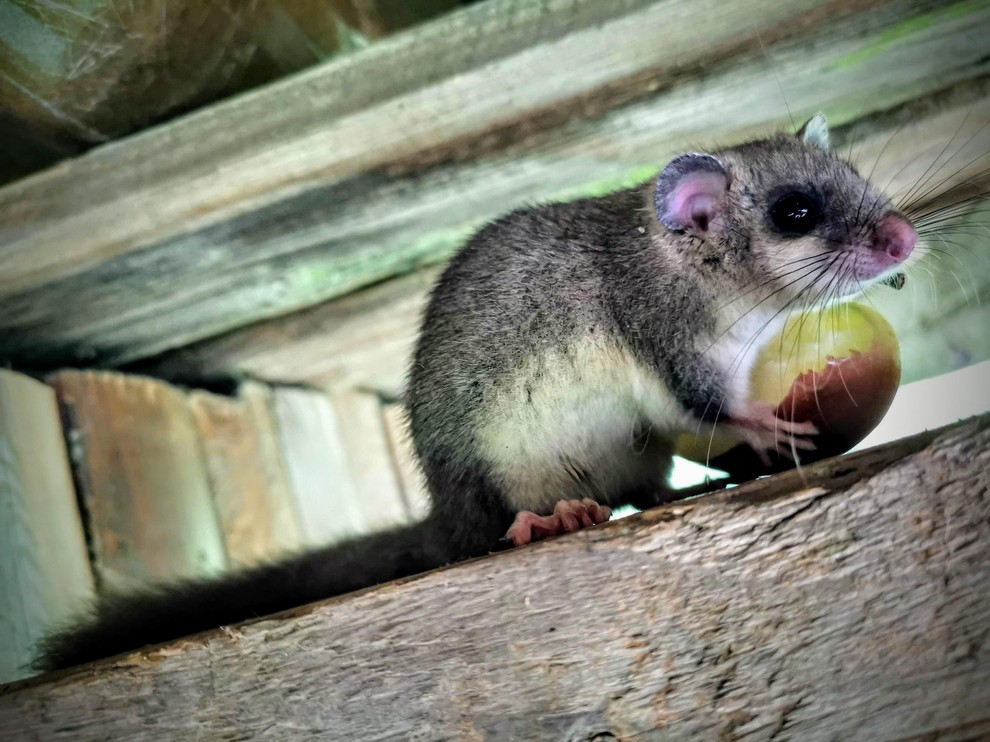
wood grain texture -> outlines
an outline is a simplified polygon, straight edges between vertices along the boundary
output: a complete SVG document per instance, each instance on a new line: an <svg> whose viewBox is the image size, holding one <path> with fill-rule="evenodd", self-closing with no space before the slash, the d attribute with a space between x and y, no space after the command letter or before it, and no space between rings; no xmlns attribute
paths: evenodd
<svg viewBox="0 0 990 742"><path fill-rule="evenodd" d="M403 406L398 403L390 403L383 407L383 419L391 451L392 458L395 463L407 508L413 519L424 519L433 508L429 495L424 474L417 459Z"/></svg>
<svg viewBox="0 0 990 742"><path fill-rule="evenodd" d="M445 257L479 224L522 203L600 192L648 175L682 148L731 143L787 122L782 91L796 120L825 109L839 125L985 74L990 67L981 41L990 28L990 11L985 2L920 0L745 2L597 2L500 0L481 4L345 60L200 113L0 190L0 357L38 368L60 363L123 363L313 304Z"/></svg>
<svg viewBox="0 0 990 742"><path fill-rule="evenodd" d="M183 392L167 384L148 378L105 372L62 371L46 379L58 394L73 445L72 458L80 495L89 525L90 547L99 588L127 588L147 582L213 575L226 566L223 542L212 500L209 477L202 454L196 423Z"/></svg>
<svg viewBox="0 0 990 742"><path fill-rule="evenodd" d="M134 366L137 370L180 381L246 375L284 382L309 384L335 392L356 388L373 389L392 398L401 396L421 315L438 269L432 268L282 317L262 322ZM939 202L940 193L963 190L963 194L990 190L990 126L990 78L946 90L833 132L836 150L847 156L889 194L921 204ZM902 344L905 380L931 377L990 357L986 332L988 306L979 299L990 294L990 263L981 247L987 234L974 223L987 220L985 211L948 226L927 240L938 250L909 270L908 288L898 293L880 286L869 294L871 300L894 325Z"/></svg>
<svg viewBox="0 0 990 742"><path fill-rule="evenodd" d="M273 427L271 414L264 409L259 416L257 399L233 398L202 392L191 392L189 398L202 446L214 501L228 559L231 565L248 566L273 559L302 547L302 535L297 513L282 461L277 431Z"/></svg>
<svg viewBox="0 0 990 742"><path fill-rule="evenodd" d="M365 392L354 391L331 396L331 400L342 429L341 443L345 453L357 503L368 531L382 530L412 520L403 494L384 423L381 400L377 395Z"/></svg>
<svg viewBox="0 0 990 742"><path fill-rule="evenodd" d="M717 495L661 508L600 527L219 632L214 632L9 687L0 697L0 733L14 739L166 739L192 734L211 738L468 739L860 740L973 739L987 728L990 681L990 420L985 418L770 478Z"/></svg>
<svg viewBox="0 0 990 742"><path fill-rule="evenodd" d="M282 455L299 518L304 544L315 547L335 542L347 537L367 532L368 527L359 502L343 441L344 429L329 398L318 391L299 388L278 388L273 391L273 409L278 429Z"/></svg>
<svg viewBox="0 0 990 742"><path fill-rule="evenodd" d="M364 388L395 396L401 393L429 290L440 273L438 268L427 269L281 318L260 323L213 340L192 345L145 363L134 364L131 369L178 381L249 376L277 383L306 383L332 393Z"/></svg>
<svg viewBox="0 0 990 742"><path fill-rule="evenodd" d="M48 386L27 377L0 368L0 684L32 674L27 668L34 659L34 647L45 633L68 619L94 596L94 585L55 393Z"/></svg>

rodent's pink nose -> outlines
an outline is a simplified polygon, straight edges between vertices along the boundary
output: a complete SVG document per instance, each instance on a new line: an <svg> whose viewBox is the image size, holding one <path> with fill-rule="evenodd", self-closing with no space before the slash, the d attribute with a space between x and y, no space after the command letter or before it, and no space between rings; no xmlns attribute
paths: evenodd
<svg viewBox="0 0 990 742"><path fill-rule="evenodd" d="M917 233L911 224L904 218L890 213L881 222L877 228L875 245L876 249L883 251L892 258L899 262L904 261L911 253L917 243Z"/></svg>

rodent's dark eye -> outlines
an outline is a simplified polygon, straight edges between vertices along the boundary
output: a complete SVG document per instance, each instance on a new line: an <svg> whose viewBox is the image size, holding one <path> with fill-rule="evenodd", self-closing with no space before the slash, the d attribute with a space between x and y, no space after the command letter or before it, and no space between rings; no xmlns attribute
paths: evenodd
<svg viewBox="0 0 990 742"><path fill-rule="evenodd" d="M770 219L774 227L780 232L790 235L804 235L809 233L820 223L822 216L822 207L817 198L809 194L798 192L790 192L778 198L771 204L769 212Z"/></svg>

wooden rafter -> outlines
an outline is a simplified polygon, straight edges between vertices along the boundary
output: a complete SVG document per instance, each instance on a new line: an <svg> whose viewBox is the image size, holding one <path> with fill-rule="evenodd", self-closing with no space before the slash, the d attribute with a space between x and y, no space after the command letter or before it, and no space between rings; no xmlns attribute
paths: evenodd
<svg viewBox="0 0 990 742"><path fill-rule="evenodd" d="M308 306L446 257L477 224L524 202L599 192L646 176L681 148L734 141L766 130L823 109L840 125L978 78L990 69L983 42L990 30L990 8L985 2L920 0L790 0L786 3L706 0L625 0L621 2L492 0L297 76L111 145L0 190L0 359L25 368L49 369L60 364L116 364L150 355Z"/></svg>

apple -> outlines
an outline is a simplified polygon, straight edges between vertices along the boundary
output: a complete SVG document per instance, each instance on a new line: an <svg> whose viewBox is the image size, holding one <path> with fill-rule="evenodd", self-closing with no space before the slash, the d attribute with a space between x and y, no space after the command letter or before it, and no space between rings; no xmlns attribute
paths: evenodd
<svg viewBox="0 0 990 742"><path fill-rule="evenodd" d="M800 452L800 461L805 463L840 454L852 448L872 431L887 412L899 385L901 373L899 345L892 327L878 312L861 303L843 303L818 311L792 315L779 333L761 348L751 374L751 399L775 404L777 417L788 420L814 423L819 432L811 438L816 450ZM727 472L734 481L792 467L794 463L789 455L771 455L773 462L769 468L762 463L756 453L729 432L718 429L715 435L684 435L678 440L677 454Z"/></svg>

